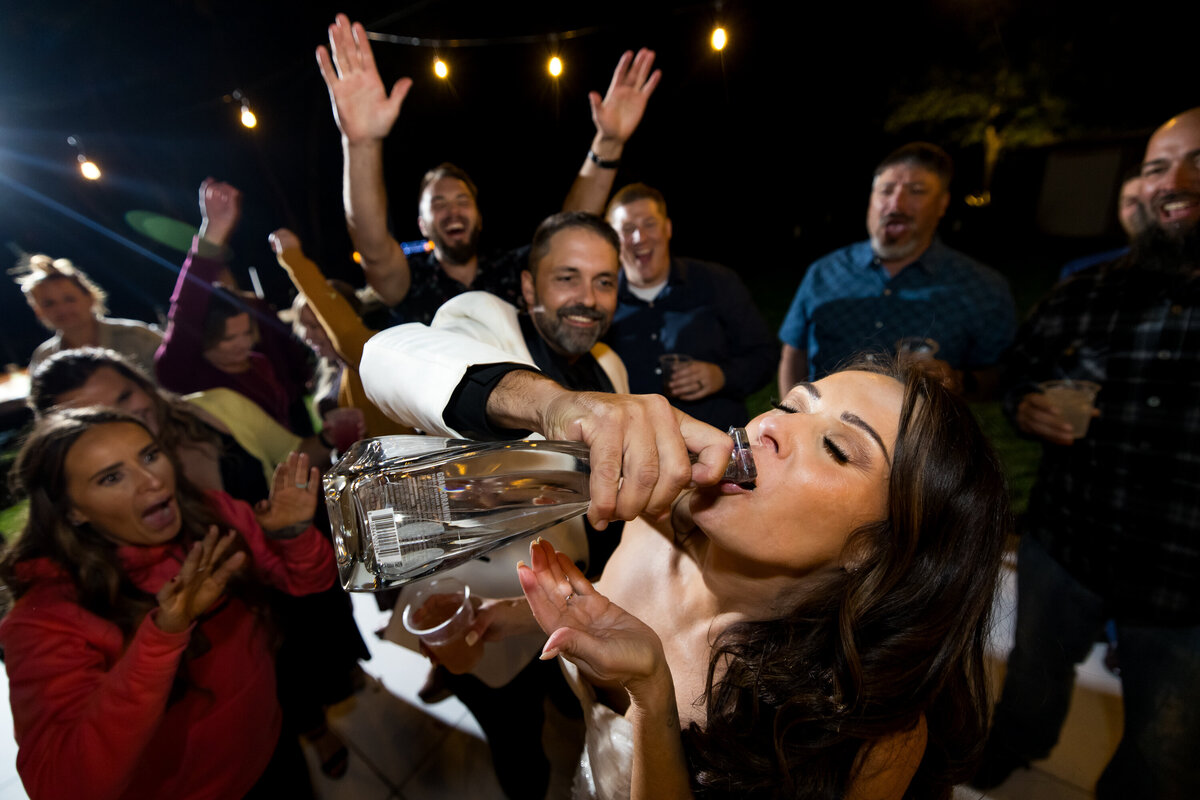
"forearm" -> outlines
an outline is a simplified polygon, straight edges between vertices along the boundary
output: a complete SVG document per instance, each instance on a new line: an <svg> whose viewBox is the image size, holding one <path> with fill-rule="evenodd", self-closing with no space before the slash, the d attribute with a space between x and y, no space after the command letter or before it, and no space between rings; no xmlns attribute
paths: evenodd
<svg viewBox="0 0 1200 800"><path fill-rule="evenodd" d="M224 267L221 262L204 254L206 250L202 237L197 237L180 270L170 301L167 328L155 358L156 370L161 382L169 388L179 383L175 378L194 369L194 362L201 357L203 324L212 297L212 282Z"/></svg>
<svg viewBox="0 0 1200 800"><path fill-rule="evenodd" d="M372 334L345 298L338 292L329 286L318 265L306 257L299 248L291 248L277 255L278 262L285 270L298 290L305 295L308 305L329 338L339 358L356 369L361 361L362 347Z"/></svg>
<svg viewBox="0 0 1200 800"><path fill-rule="evenodd" d="M631 781L631 800L682 800L692 797L689 772L683 748L680 724L670 672L666 671L665 685L661 684L652 690L631 691L631 705L626 715L632 726L633 740L633 757Z"/></svg>
<svg viewBox="0 0 1200 800"><path fill-rule="evenodd" d="M344 169L343 183L345 217L348 231L355 249L359 252L367 281L388 305L399 304L407 294L410 283L408 263L399 244L387 229L387 197L383 174L383 140L372 139L354 144L343 139Z"/></svg>
<svg viewBox="0 0 1200 800"><path fill-rule="evenodd" d="M583 211L602 216L605 210L605 205L614 183L617 171L615 166L604 167L596 163L591 157L592 152L603 161L619 161L624 150L624 143L614 139L604 137L601 133L596 133L589 154L585 159L564 201L563 211Z"/></svg>
<svg viewBox="0 0 1200 800"><path fill-rule="evenodd" d="M324 591L332 586L336 577L333 552L328 536L311 524L298 536L285 539L270 539L265 546L279 555L283 570L272 570L272 574L264 575L265 579L287 593L298 596Z"/></svg>
<svg viewBox="0 0 1200 800"><path fill-rule="evenodd" d="M544 434L546 426L542 412L550 406L552 402L570 393L560 385L537 372L521 370L506 373L488 398L486 410L488 419L495 427L535 431Z"/></svg>

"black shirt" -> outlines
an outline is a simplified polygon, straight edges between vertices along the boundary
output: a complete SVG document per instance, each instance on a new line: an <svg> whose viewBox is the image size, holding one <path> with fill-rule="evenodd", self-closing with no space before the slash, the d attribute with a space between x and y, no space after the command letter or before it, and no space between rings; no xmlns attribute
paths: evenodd
<svg viewBox="0 0 1200 800"><path fill-rule="evenodd" d="M450 276L443 270L433 251L420 252L407 257L411 278L409 291L402 301L391 308L391 324L418 322L428 325L441 305L454 297L467 291L486 291L503 299L516 307L520 307L522 295L520 273L528 267L529 245L480 259L476 277L470 286L466 286Z"/></svg>

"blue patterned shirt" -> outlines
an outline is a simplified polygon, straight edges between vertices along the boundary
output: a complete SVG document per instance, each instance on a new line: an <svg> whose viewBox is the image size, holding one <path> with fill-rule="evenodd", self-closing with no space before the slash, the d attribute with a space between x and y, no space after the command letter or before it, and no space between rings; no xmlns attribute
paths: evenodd
<svg viewBox="0 0 1200 800"><path fill-rule="evenodd" d="M875 257L869 240L842 248L814 262L806 272L778 335L783 342L806 352L810 380L830 374L858 353L871 351L894 353L897 340L912 336L931 338L939 343L938 357L957 369L978 369L996 364L1012 340L1016 326L1015 308L1007 282L999 273L946 246L936 238L923 255L892 278Z"/></svg>

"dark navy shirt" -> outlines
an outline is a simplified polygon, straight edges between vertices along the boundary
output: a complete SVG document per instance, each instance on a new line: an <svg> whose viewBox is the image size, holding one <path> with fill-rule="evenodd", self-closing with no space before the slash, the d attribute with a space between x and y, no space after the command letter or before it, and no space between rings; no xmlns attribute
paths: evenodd
<svg viewBox="0 0 1200 800"><path fill-rule="evenodd" d="M667 284L654 300L647 302L630 293L623 271L619 280L618 308L605 340L627 365L631 392L663 394L664 388L657 358L666 353L678 353L718 365L725 375L723 390L693 402L670 398L672 404L692 416L722 429L745 425L748 415L744 400L771 380L778 358L778 348L743 282L736 273L720 264L676 257L671 263Z"/></svg>
<svg viewBox="0 0 1200 800"><path fill-rule="evenodd" d="M780 340L807 353L809 379L817 379L837 370L858 353L873 352L894 353L898 339L914 336L934 339L939 345L937 357L957 369L975 369L996 364L1011 342L1016 328L1015 308L1007 281L997 272L948 247L936 239L921 257L891 278L876 258L868 240L837 250L813 263L803 278L779 333Z"/></svg>

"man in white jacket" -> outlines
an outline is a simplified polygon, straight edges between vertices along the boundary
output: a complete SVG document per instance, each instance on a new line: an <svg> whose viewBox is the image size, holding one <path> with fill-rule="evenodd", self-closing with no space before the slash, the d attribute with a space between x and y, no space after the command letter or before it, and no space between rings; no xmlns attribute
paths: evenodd
<svg viewBox="0 0 1200 800"><path fill-rule="evenodd" d="M628 393L628 378L620 358L598 339L607 329L617 305L619 242L611 227L597 216L580 212L563 212L545 219L533 237L529 268L521 275L526 314L488 292L468 292L443 304L429 326L412 323L383 330L365 345L360 371L368 397L391 418L433 434L483 439L519 438L535 431L554 437L588 440L588 426L595 430L590 445L624 427L576 406L598 393ZM482 660L469 676L438 675L469 706L488 736L501 785L510 796L542 796L548 780L548 761L537 762L541 738L541 698L559 675L537 659L544 636L525 636L489 643ZM520 594L515 563L528 555L528 540L520 540L451 571L482 597L508 597ZM599 532L577 518L540 534L591 574L598 574L620 537L619 525ZM663 398L614 398L601 407L631 409L644 427L680 432L680 424ZM631 517L658 496L651 490L640 493L629 479L630 498L619 498L616 485L601 488L609 496L605 506L588 513L601 529L611 520ZM540 410L549 396L557 397L561 423L547 424ZM413 646L394 622L387 638Z"/></svg>

